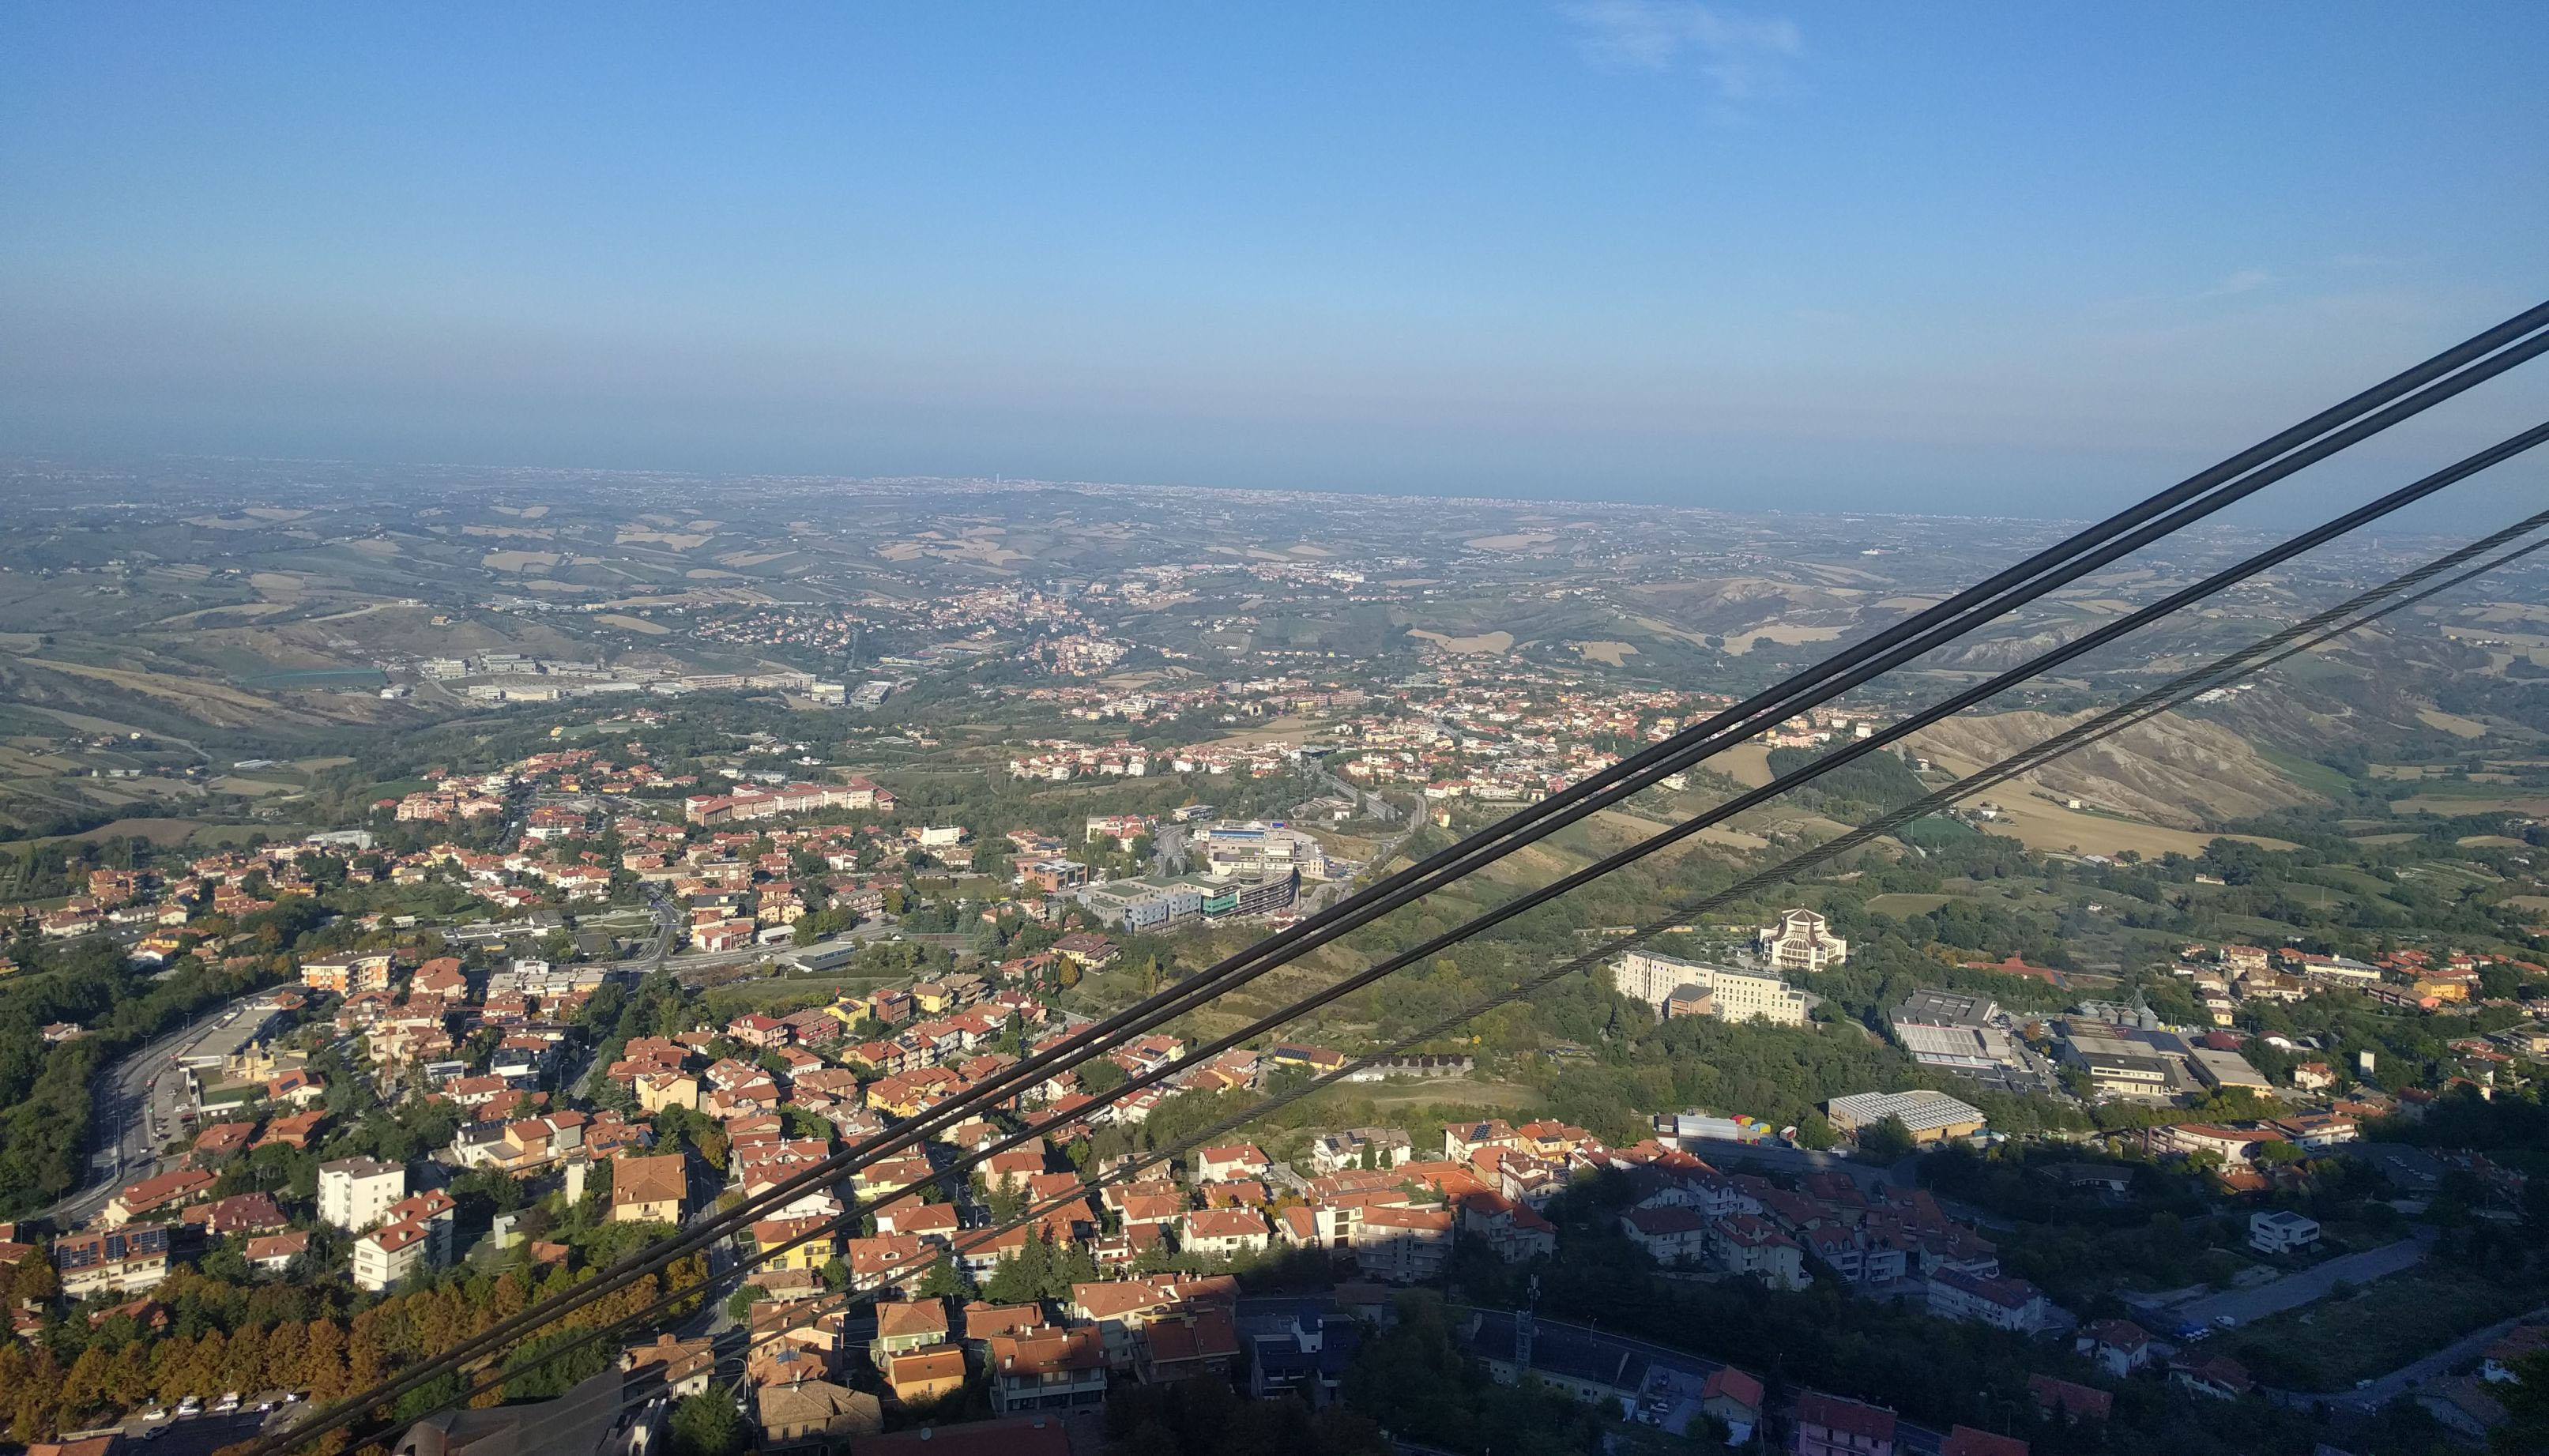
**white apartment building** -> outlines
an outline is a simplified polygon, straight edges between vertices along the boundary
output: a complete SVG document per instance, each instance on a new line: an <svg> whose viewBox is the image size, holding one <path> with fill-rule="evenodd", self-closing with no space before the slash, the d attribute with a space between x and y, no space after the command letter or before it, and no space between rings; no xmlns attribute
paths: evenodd
<svg viewBox="0 0 2549 1456"><path fill-rule="evenodd" d="M366 1157L353 1157L320 1165L318 1183L319 1214L325 1222L348 1231L361 1230L379 1222L406 1194L407 1172L405 1166L385 1163Z"/></svg>
<svg viewBox="0 0 2549 1456"><path fill-rule="evenodd" d="M1374 1168L1389 1169L1414 1158L1414 1150L1407 1133L1394 1129L1356 1129L1323 1136L1312 1144L1313 1172L1323 1175L1362 1166L1369 1148Z"/></svg>
<svg viewBox="0 0 2549 1456"><path fill-rule="evenodd" d="M2320 1235L2320 1225L2306 1216L2287 1210L2252 1213L2249 1223L2249 1242L2256 1251L2270 1255L2300 1251L2316 1246Z"/></svg>
<svg viewBox="0 0 2549 1456"><path fill-rule="evenodd" d="M379 1293L432 1260L433 1240L425 1225L411 1222L392 1225L363 1235L354 1241L351 1270L352 1283L362 1290Z"/></svg>
<svg viewBox="0 0 2549 1456"><path fill-rule="evenodd" d="M1784 1026L1802 1026L1807 1020L1806 994L1790 987L1777 975L1710 965L1644 952L1631 952L1612 967L1614 988L1621 994L1647 1003L1660 1012L1677 990L1694 986L1709 992L1716 1018L1731 1022L1758 1020Z"/></svg>

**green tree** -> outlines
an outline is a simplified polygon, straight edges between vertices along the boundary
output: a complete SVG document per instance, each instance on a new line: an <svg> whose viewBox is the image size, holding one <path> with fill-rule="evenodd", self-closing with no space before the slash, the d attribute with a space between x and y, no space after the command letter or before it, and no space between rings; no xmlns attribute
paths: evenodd
<svg viewBox="0 0 2549 1456"><path fill-rule="evenodd" d="M744 1444L743 1425L730 1398L714 1391L685 1398L675 1408L669 1421L672 1456L739 1456Z"/></svg>
<svg viewBox="0 0 2549 1456"><path fill-rule="evenodd" d="M564 1330L533 1337L506 1359L505 1393L508 1399L553 1398L607 1368L612 1358L610 1347L594 1342L578 1348L567 1348L583 1335L580 1330Z"/></svg>
<svg viewBox="0 0 2549 1456"><path fill-rule="evenodd" d="M1911 1133L1899 1117L1890 1116L1880 1122L1859 1132L1856 1138L1859 1154L1867 1160L1883 1164L1890 1164L1913 1152L1917 1145Z"/></svg>
<svg viewBox="0 0 2549 1456"><path fill-rule="evenodd" d="M973 1292L960 1265L952 1257L933 1262L914 1292L921 1298L969 1297Z"/></svg>

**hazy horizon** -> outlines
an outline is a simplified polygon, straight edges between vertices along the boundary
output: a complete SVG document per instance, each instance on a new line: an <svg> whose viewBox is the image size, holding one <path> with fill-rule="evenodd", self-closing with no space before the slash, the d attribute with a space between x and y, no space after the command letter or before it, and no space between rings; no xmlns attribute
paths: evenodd
<svg viewBox="0 0 2549 1456"><path fill-rule="evenodd" d="M452 10L428 16L293 7L23 9L0 23L0 176L16 206L0 257L0 448L15 454L214 456L700 473L968 477L1762 508L2077 517L2160 486L2538 300L2549 120L2526 85L2549 26L2536 6L2245 11L2174 4L2107 14L1987 5L1958 13L1594 0L1507 9L1328 7L1253 16L1126 6L1096 14ZM2516 375L2350 457L2325 477L2343 491L2395 483L2541 417L2549 391ZM2532 475L2519 466L2454 495L2454 518L2493 520ZM2313 488L2258 507L2310 514L2328 493Z"/></svg>

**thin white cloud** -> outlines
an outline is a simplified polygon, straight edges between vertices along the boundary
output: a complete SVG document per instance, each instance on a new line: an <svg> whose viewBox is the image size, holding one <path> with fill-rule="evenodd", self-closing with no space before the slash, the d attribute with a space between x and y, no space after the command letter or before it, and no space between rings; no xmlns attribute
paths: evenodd
<svg viewBox="0 0 2549 1456"><path fill-rule="evenodd" d="M2260 269L2243 269L2232 273L2212 288L2195 295L2198 300L2210 300L2251 293L2282 281L2275 275Z"/></svg>
<svg viewBox="0 0 2549 1456"><path fill-rule="evenodd" d="M1589 64L1608 70L1670 71L1688 61L1725 109L1785 92L1803 45L1799 28L1791 20L1738 15L1691 0L1577 0L1560 8L1577 29L1576 47Z"/></svg>

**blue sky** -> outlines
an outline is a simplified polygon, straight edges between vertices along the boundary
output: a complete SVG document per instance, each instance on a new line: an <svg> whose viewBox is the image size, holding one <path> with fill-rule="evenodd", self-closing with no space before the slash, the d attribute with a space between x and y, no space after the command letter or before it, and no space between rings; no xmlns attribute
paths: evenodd
<svg viewBox="0 0 2549 1456"><path fill-rule="evenodd" d="M2549 112L2536 89L2549 6L2510 5L1747 6L1597 0L1582 4L759 6L14 6L0 29L0 447L865 474L936 474L2068 514L2152 487L2549 293ZM2451 410L2355 469L2367 482L2539 418L2549 388L2529 380Z"/></svg>

